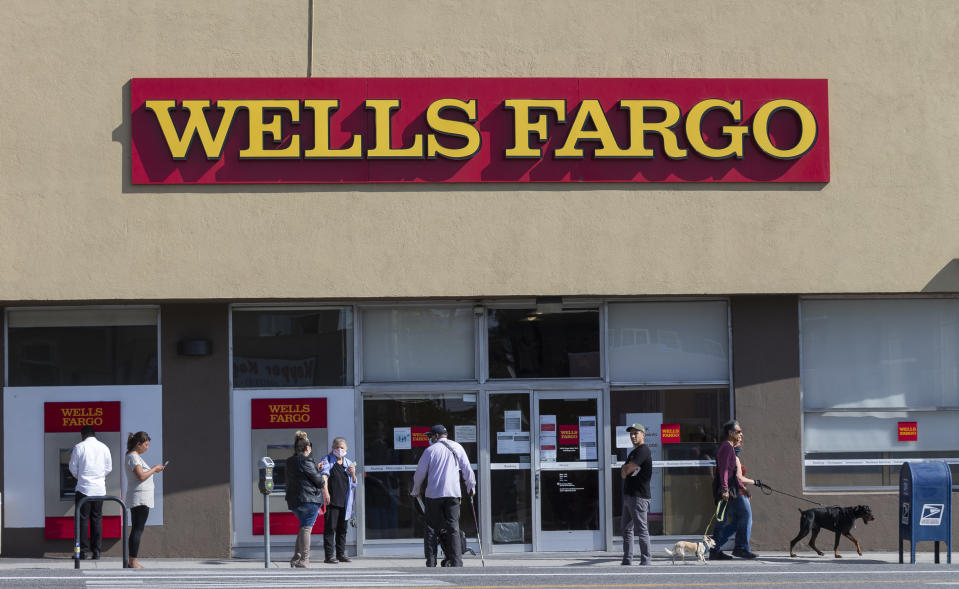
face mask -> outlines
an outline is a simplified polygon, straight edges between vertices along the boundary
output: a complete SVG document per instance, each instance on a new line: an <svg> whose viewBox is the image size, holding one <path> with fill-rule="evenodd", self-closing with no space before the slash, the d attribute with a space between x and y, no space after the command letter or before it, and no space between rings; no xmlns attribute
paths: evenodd
<svg viewBox="0 0 959 589"><path fill-rule="evenodd" d="M338 458L342 458L345 457L347 452L346 449L341 448L337 448L333 450L332 454Z"/></svg>

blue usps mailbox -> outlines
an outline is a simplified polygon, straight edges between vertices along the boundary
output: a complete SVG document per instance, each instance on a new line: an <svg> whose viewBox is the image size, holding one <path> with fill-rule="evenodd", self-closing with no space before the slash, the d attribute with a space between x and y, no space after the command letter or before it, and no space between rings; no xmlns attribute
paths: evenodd
<svg viewBox="0 0 959 589"><path fill-rule="evenodd" d="M944 462L905 462L901 468L899 488L900 521L899 530L899 562L903 564L903 540L909 540L911 554L910 563L915 564L916 543L920 541L935 541L935 562L939 564L939 541L945 541L947 548L947 562L951 564L951 513L952 481L951 472L948 464Z"/></svg>

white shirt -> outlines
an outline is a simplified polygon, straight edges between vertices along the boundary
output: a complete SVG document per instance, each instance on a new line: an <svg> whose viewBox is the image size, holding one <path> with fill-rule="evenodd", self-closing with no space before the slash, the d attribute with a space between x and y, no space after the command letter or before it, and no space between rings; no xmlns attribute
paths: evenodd
<svg viewBox="0 0 959 589"><path fill-rule="evenodd" d="M74 446L69 463L69 470L78 481L76 491L87 496L101 496L106 495L105 477L112 471L112 458L108 446L98 440L94 436L90 436Z"/></svg>

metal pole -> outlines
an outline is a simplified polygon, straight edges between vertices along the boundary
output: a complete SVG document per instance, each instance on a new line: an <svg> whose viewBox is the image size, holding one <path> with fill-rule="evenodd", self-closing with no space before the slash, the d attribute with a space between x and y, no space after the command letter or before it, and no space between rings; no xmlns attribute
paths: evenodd
<svg viewBox="0 0 959 589"><path fill-rule="evenodd" d="M80 552L80 530L79 515L82 504L86 502L86 498L82 498L79 502L75 502L75 514L74 518L75 522L75 534L74 559L74 568L79 570L80 566L79 558Z"/></svg>
<svg viewBox="0 0 959 589"><path fill-rule="evenodd" d="M270 548L270 522L269 499L269 495L264 493L264 535L265 555L264 568L270 568L271 555Z"/></svg>
<svg viewBox="0 0 959 589"><path fill-rule="evenodd" d="M128 516L126 507L124 503L120 500L122 515L122 557L123 559L122 568L130 568L129 561L128 527Z"/></svg>

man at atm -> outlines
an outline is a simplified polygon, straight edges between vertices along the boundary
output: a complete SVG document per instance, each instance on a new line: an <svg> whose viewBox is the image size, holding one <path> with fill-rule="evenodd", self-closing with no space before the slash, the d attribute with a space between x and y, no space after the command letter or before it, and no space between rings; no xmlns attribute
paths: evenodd
<svg viewBox="0 0 959 589"><path fill-rule="evenodd" d="M106 494L105 478L112 470L112 458L108 446L96 439L94 427L85 425L80 432L82 441L74 446L69 463L69 470L77 480L75 499L77 505L82 498L89 496L102 496ZM102 500L92 500L86 502L79 511L80 535L80 559L87 559L87 553L92 551L92 559L99 560L102 546ZM87 536L87 525L89 521L89 536Z"/></svg>

